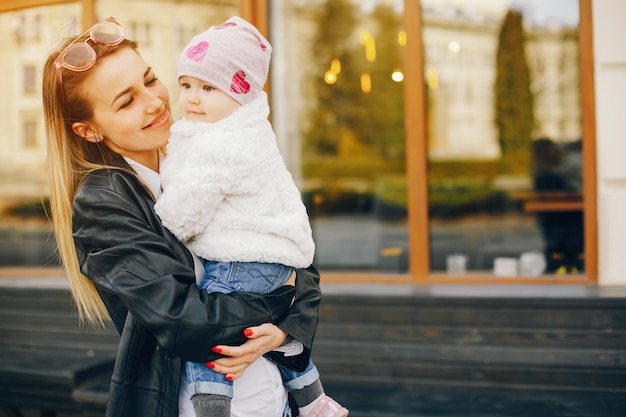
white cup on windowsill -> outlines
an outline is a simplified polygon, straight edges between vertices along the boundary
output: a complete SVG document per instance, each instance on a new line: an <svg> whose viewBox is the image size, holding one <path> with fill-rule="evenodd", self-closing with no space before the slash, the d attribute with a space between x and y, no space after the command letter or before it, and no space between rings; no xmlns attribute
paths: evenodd
<svg viewBox="0 0 626 417"><path fill-rule="evenodd" d="M517 276L519 273L519 262L517 258L505 257L496 257L494 260L494 266L493 271L494 275L500 277L504 277Z"/></svg>
<svg viewBox="0 0 626 417"><path fill-rule="evenodd" d="M458 253L456 254L452 254L446 257L446 264L447 274L452 275L464 275L466 271L466 267L468 258L468 256L463 254Z"/></svg>
<svg viewBox="0 0 626 417"><path fill-rule="evenodd" d="M534 277L542 275L544 272L546 267L546 263L545 256L541 252L533 251L528 251L530 252L525 252L520 255L519 264L519 271L520 275L525 276L529 276Z"/></svg>

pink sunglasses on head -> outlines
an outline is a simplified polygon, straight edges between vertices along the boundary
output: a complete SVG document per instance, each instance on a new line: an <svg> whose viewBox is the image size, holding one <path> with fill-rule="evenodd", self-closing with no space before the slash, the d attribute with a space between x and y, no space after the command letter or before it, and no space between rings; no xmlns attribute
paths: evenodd
<svg viewBox="0 0 626 417"><path fill-rule="evenodd" d="M64 101L61 67L72 71L79 72L85 71L91 68L95 63L97 59L97 55L95 51L88 41L90 41L107 46L112 46L120 44L125 39L125 32L123 26L112 17L97 23L81 35L64 49L54 61L60 88L62 101ZM79 39L89 32L89 37L79 43Z"/></svg>

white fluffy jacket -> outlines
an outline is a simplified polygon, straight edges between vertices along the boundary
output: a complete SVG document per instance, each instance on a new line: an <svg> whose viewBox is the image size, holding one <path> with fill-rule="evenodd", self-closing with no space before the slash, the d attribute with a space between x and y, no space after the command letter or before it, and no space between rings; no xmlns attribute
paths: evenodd
<svg viewBox="0 0 626 417"><path fill-rule="evenodd" d="M167 155L160 168L163 191L154 208L165 226L180 240L199 256L208 260L279 263L298 268L308 267L313 262L314 246L309 219L299 191L279 152L274 132L268 120L269 110L266 96L264 92L259 98L241 107L231 115L215 123L193 122L184 119L174 123L171 129L172 136L167 147Z"/></svg>

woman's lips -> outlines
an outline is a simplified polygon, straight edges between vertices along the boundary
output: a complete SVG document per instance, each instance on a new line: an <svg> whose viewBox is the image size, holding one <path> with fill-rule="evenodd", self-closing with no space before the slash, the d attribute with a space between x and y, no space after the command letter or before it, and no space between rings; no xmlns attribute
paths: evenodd
<svg viewBox="0 0 626 417"><path fill-rule="evenodd" d="M155 118L152 122L144 127L144 129L147 128L154 127L158 127L168 122L169 120L169 114L165 109L160 115Z"/></svg>

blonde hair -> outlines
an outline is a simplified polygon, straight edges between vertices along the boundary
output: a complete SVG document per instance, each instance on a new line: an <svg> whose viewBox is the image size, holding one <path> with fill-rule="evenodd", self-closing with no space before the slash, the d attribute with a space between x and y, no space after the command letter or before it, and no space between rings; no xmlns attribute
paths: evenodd
<svg viewBox="0 0 626 417"><path fill-rule="evenodd" d="M93 170L102 168L129 169L115 162L120 159L104 144L87 142L72 130L72 123L78 121L88 122L92 120L92 107L83 88L84 83L91 71L76 72L62 68L62 87L59 81L54 61L73 39L69 39L56 51L49 56L44 66L42 84L43 102L47 142L50 185L50 206L57 247L69 280L71 292L77 306L80 318L98 328L111 318L92 281L81 273L72 233L72 204L77 187L84 176ZM113 46L105 46L90 42L97 55L95 67L100 59L123 48L137 49L137 43L125 39L121 44Z"/></svg>

